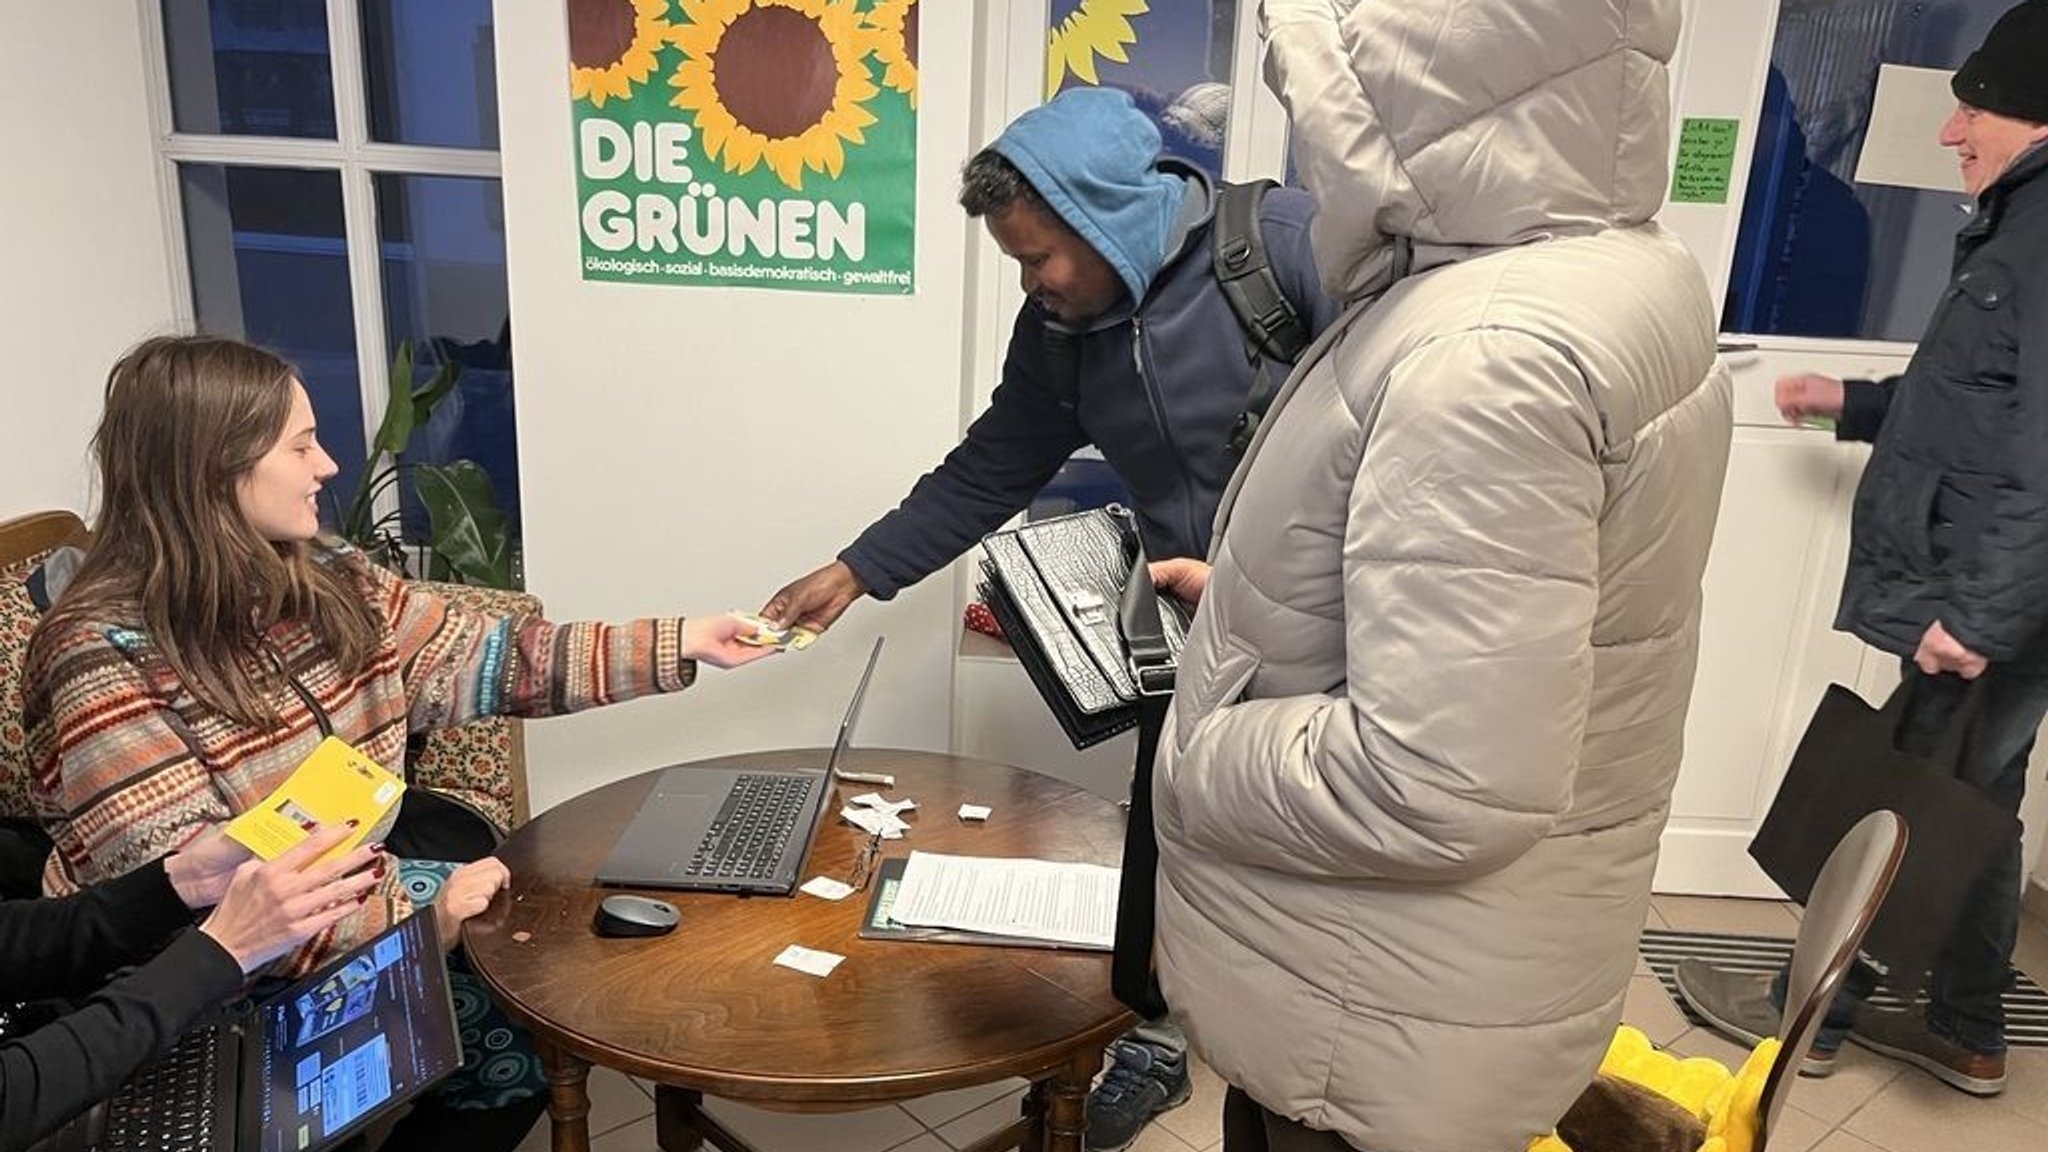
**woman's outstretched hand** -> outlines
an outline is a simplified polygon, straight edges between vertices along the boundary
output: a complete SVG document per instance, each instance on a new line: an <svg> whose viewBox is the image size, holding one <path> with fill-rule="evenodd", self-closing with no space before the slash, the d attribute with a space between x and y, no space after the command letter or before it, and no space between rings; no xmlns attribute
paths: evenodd
<svg viewBox="0 0 2048 1152"><path fill-rule="evenodd" d="M682 637L683 657L723 669L730 669L773 655L778 649L772 646L746 643L739 638L756 635L757 627L730 612L723 615L685 618Z"/></svg>

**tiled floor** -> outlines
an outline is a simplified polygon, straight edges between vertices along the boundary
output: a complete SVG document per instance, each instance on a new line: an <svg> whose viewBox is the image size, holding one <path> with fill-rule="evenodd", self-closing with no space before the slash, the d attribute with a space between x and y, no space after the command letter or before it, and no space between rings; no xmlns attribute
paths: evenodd
<svg viewBox="0 0 2048 1152"><path fill-rule="evenodd" d="M2048 1049L2015 1049L2009 1060L2007 1091L2001 1097L1981 1101L1964 1095L1922 1074L1849 1045L1841 1067L1830 1079L1798 1081L1770 1147L1771 1152L2029 1152L2048 1148ZM710 1110L762 1152L954 1152L1015 1117L1023 1082L1012 1081L854 1113L823 1115L772 1113L714 1100ZM651 1089L618 1073L598 1069L591 1078L593 1152L651 1152L656 1149ZM1797 917L1788 905L1759 901L1656 897L1649 926L1683 930L1791 935ZM1129 1152L1210 1152L1221 1148L1221 1081L1198 1064L1191 1102L1162 1117L1133 1143ZM1656 1042L1682 1054L1740 1061L1738 1049L1707 1031L1690 1027L1647 969L1638 967L1624 1015ZM2048 984L2048 924L2024 918L2017 962L2030 976ZM544 1120L519 1152L548 1152L548 1129Z"/></svg>

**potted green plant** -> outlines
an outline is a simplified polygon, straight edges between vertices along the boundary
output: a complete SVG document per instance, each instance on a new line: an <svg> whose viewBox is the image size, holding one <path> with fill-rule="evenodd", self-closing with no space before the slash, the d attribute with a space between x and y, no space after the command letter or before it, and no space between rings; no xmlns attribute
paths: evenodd
<svg viewBox="0 0 2048 1152"><path fill-rule="evenodd" d="M472 460L463 459L440 465L400 461L416 430L426 425L438 405L452 392L461 374L458 363L443 363L429 380L415 388L413 348L410 341L400 343L391 369L389 399L350 503L337 517L337 533L379 563L407 575L505 588L516 588L510 528L497 503L487 473ZM378 497L408 477L428 516L423 572L413 572L401 530L401 512L395 507L379 514Z"/></svg>

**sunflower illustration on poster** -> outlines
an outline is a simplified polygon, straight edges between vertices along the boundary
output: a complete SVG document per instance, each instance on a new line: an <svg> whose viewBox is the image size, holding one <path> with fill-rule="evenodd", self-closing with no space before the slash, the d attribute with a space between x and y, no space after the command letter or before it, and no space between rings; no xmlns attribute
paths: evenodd
<svg viewBox="0 0 2048 1152"><path fill-rule="evenodd" d="M584 279L859 293L909 293L913 288L918 0L567 0Z"/></svg>
<svg viewBox="0 0 2048 1152"><path fill-rule="evenodd" d="M1045 91L1047 100L1070 86L1097 85L1121 88L1159 125L1166 150L1219 178L1231 95L1229 84L1238 18L1239 0L1052 0L1049 8Z"/></svg>

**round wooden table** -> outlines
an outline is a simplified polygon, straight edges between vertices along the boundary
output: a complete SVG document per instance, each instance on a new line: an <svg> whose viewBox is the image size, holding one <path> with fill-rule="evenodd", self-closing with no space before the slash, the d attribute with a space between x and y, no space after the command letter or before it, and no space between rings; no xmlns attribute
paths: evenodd
<svg viewBox="0 0 2048 1152"><path fill-rule="evenodd" d="M503 1007L532 1030L548 1069L554 1149L581 1152L589 1149L587 1077L591 1064L611 1067L657 1083L657 1139L670 1152L698 1148L704 1140L737 1152L746 1146L701 1110L704 1093L786 1111L842 1111L1020 1076L1033 1084L1019 1120L976 1148L1039 1147L1075 1152L1081 1148L1086 1095L1106 1045L1135 1020L1111 995L1107 953L859 938L868 891L834 903L800 893L791 898L647 891L679 906L681 927L663 938L600 938L591 930L595 908L608 893L591 879L659 775L657 770L587 792L536 817L507 840L499 854L512 872L512 887L463 929L468 955ZM918 801L905 839L882 842L884 859L924 851L1117 865L1126 821L1118 805L1053 778L1004 765L933 753L865 749L847 754L845 769L894 774L895 789L838 782L803 875L846 879L867 834L835 817L847 799L869 791ZM770 769L821 765L824 750L758 753L697 762L704 767ZM841 954L845 961L822 980L771 962L790 943ZM986 823L964 822L955 814L964 801L994 809Z"/></svg>

